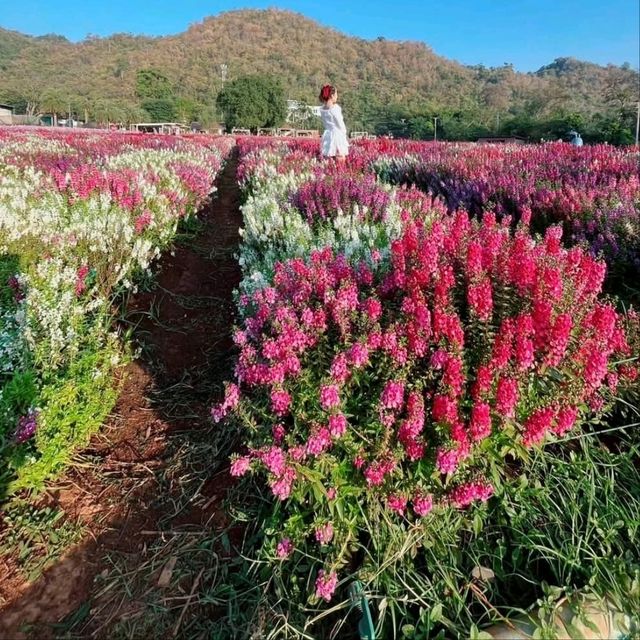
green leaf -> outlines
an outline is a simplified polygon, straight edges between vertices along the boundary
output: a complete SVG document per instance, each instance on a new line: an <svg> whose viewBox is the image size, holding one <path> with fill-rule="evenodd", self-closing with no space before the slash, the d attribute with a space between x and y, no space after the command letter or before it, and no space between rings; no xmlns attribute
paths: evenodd
<svg viewBox="0 0 640 640"><path fill-rule="evenodd" d="M442 615L443 609L442 603L438 603L431 609L430 613L430 617L432 621L437 622L441 620L442 619Z"/></svg>

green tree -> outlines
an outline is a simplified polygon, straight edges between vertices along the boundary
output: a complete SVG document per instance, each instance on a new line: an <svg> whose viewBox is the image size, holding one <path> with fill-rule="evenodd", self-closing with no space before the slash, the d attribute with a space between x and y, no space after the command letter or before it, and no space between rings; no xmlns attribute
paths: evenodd
<svg viewBox="0 0 640 640"><path fill-rule="evenodd" d="M178 121L188 123L202 120L202 114L207 112L206 106L189 97L178 97L175 101L175 112Z"/></svg>
<svg viewBox="0 0 640 640"><path fill-rule="evenodd" d="M239 127L254 130L261 127L272 127L281 124L286 117L285 96L284 91L279 81L273 77L260 75L246 75L238 78L231 82L222 90L217 99L217 104L224 114L227 128Z"/></svg>
<svg viewBox="0 0 640 640"><path fill-rule="evenodd" d="M174 122L177 116L176 109L176 104L174 100L170 99L151 98L143 101L142 104L143 109L149 114L154 122Z"/></svg>
<svg viewBox="0 0 640 640"><path fill-rule="evenodd" d="M434 132L434 122L432 117L427 114L414 114L408 120L408 131L411 138L421 140L432 139Z"/></svg>
<svg viewBox="0 0 640 640"><path fill-rule="evenodd" d="M125 118L125 112L121 105L116 101L104 98L100 98L92 102L89 111L91 117L100 124L108 126L111 123L122 122Z"/></svg>
<svg viewBox="0 0 640 640"><path fill-rule="evenodd" d="M136 76L136 96L142 100L153 99L173 99L174 93L171 83L168 77L159 71L152 69L142 69L137 71Z"/></svg>
<svg viewBox="0 0 640 640"><path fill-rule="evenodd" d="M54 126L57 125L57 119L59 115L67 113L69 106L69 101L68 96L59 89L51 88L44 91L40 102L41 110L53 114L53 122Z"/></svg>

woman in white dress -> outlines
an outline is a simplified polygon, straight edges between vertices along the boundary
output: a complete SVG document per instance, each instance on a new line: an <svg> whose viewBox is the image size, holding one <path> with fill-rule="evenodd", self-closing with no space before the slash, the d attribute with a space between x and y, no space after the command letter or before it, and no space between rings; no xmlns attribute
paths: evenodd
<svg viewBox="0 0 640 640"><path fill-rule="evenodd" d="M321 152L323 157L328 158L333 158L339 161L344 161L348 153L349 149L345 124L343 118L341 108L337 103L337 89L329 84L322 87L319 97L324 106L320 110L324 131L321 141Z"/></svg>

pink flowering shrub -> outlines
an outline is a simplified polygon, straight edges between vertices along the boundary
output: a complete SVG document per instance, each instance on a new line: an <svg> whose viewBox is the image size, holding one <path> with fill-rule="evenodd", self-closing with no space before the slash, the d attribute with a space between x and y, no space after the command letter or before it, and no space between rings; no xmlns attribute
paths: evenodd
<svg viewBox="0 0 640 640"><path fill-rule="evenodd" d="M340 211L347 213L351 212L355 206L359 207L361 217L365 219L365 210L368 219L376 221L383 221L390 201L390 194L377 185L374 175L361 176L357 175L346 176L329 174L320 176L302 185L292 197L291 202L306 218L309 223L334 217Z"/></svg>
<svg viewBox="0 0 640 640"><path fill-rule="evenodd" d="M323 563L316 580L316 596L328 601L337 587L337 573L349 562L352 550L389 527L417 526L438 511L462 508L491 498L506 471L506 457L527 460L527 449L561 437L606 403L608 390L616 378L627 375L617 361L630 353L620 317L600 296L605 266L579 249L563 249L560 229L552 227L538 243L522 227L514 234L488 214L480 224L462 213L431 223L406 220L402 236L392 243L388 270L371 275L328 248L312 253L308 260L293 259L277 265L272 285L242 298L244 323L234 336L240 352L236 370L237 386L229 386L226 399L214 411L217 420L232 412L244 428L245 450L232 461L232 475L256 474L265 479L280 507L276 511L278 548L279 559L304 548Z"/></svg>

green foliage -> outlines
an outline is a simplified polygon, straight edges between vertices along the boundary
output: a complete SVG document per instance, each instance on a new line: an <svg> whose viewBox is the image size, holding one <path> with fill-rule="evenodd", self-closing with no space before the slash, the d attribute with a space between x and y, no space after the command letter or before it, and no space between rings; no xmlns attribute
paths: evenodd
<svg viewBox="0 0 640 640"><path fill-rule="evenodd" d="M526 476L503 485L500 495L482 507L432 520L428 529L420 533L422 551L415 553L416 531L405 530L395 540L380 539L379 553L396 571L394 580L382 584L378 575L370 574L364 583L379 638L485 638L483 628L541 605L545 617L563 596L579 591L608 597L625 612L637 616L640 609L640 535L638 513L640 506L640 452L636 443L620 442L620 452L610 451L593 437L568 450L550 449L536 453ZM300 557L293 572L286 562L274 567L253 559L269 526L270 499L262 486L247 480L233 487L227 502L232 521L223 529L168 526L174 535L160 536L148 545L143 556L112 555L114 569L107 578L114 606L134 598L140 607L135 617L120 615L110 633L117 638L163 637L173 632L179 620L184 619L183 635L190 637L284 640L355 638L360 615L347 598L348 586L362 575L348 575L340 585L336 604L325 612L306 602L313 575L308 571L309 558ZM216 466L229 446L230 429L216 429L208 433L206 457ZM166 473L173 479L188 471L181 465L194 451L192 440L175 441L176 456ZM75 637L83 635L83 616L71 616L64 630ZM193 585L200 576L190 601L190 618L183 619L184 584ZM164 588L156 588L159 572L172 560L171 584ZM161 498L174 510L189 496L164 494ZM204 465L197 476L202 482L211 477L210 467ZM382 589L391 591L385 598L379 594ZM187 476L193 481L194 470L189 468ZM178 491L186 493L182 482Z"/></svg>
<svg viewBox="0 0 640 640"><path fill-rule="evenodd" d="M142 107L149 115L152 121L157 122L173 122L176 118L176 105L173 100L169 99L150 98L142 102Z"/></svg>
<svg viewBox="0 0 640 640"><path fill-rule="evenodd" d="M254 130L261 127L271 127L279 125L283 122L286 114L284 89L278 80L269 76L255 75L249 75L238 78L227 85L217 98L217 103L220 109L224 112L226 125L228 129L236 127L248 128Z"/></svg>
<svg viewBox="0 0 640 640"><path fill-rule="evenodd" d="M19 56L20 52L30 43L30 38L16 31L5 30L0 28L0 70L3 70L7 68L9 62Z"/></svg>
<svg viewBox="0 0 640 640"><path fill-rule="evenodd" d="M117 383L114 379L114 357L120 353L115 337L111 337L106 345L91 340L91 335L87 333L84 340L84 348L64 371L47 379L39 392L38 427L35 438L17 447L13 446L7 461L13 475L7 491L13 493L22 489L40 489L45 481L69 463L74 450L87 444L90 438L102 425L115 404L117 397Z"/></svg>
<svg viewBox="0 0 640 640"><path fill-rule="evenodd" d="M306 602L305 558L300 560L300 566L276 568L272 575L263 564L252 567L264 589L264 593L234 593L229 599L236 602L239 597L248 597L255 608L253 623L263 615L265 632L283 616L291 633L269 634L271 638L301 638L303 628L315 637L329 637L330 629L353 626L357 616L349 615L346 587L354 578L362 581L372 603L379 637L392 637L399 624L415 626L415 638L466 637L473 624L480 627L502 621L502 617L537 605L552 604L579 588L603 596L608 594L621 611L634 616L640 609L640 553L639 536L640 482L638 446L632 446L622 453L611 453L594 442L586 442L571 451L538 452L526 476L503 486L498 496L485 507L474 507L467 511L437 514L421 531L409 526L390 537L388 529L378 529L373 552L365 557L358 573L343 580L341 595L346 599L325 616L315 616L316 610ZM237 608L251 613L252 607L247 604ZM269 520L260 527L269 531ZM367 564L380 570L366 570Z"/></svg>
<svg viewBox="0 0 640 640"><path fill-rule="evenodd" d="M136 76L136 87L135 91L137 97L144 100L149 99L158 99L169 100L173 98L174 94L171 82L165 74L155 69L142 69L137 71Z"/></svg>
<svg viewBox="0 0 640 640"><path fill-rule="evenodd" d="M43 93L41 99L41 106L44 111L59 115L67 112L69 107L70 97L61 88L50 88Z"/></svg>

